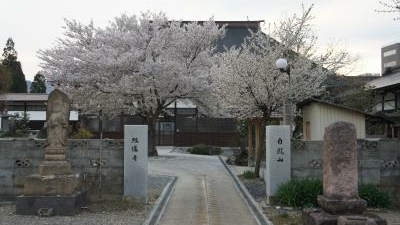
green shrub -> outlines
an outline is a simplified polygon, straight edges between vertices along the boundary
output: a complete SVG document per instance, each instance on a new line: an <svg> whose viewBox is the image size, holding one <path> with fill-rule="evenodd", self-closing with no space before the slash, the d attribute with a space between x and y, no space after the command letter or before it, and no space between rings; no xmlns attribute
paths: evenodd
<svg viewBox="0 0 400 225"><path fill-rule="evenodd" d="M246 179L252 179L256 178L254 171L247 170L243 172L243 177Z"/></svg>
<svg viewBox="0 0 400 225"><path fill-rule="evenodd" d="M19 138L28 137L29 135L30 134L26 131L22 130L16 130L14 134L9 131L0 133L0 138Z"/></svg>
<svg viewBox="0 0 400 225"><path fill-rule="evenodd" d="M73 139L89 139L94 136L93 135L90 131L84 128L80 128L79 130L70 135L70 138Z"/></svg>
<svg viewBox="0 0 400 225"><path fill-rule="evenodd" d="M323 188L322 181L318 179L306 179L302 180L292 180L283 184L278 187L277 197L279 203L285 206L300 207L310 207L317 206L317 196L323 194ZM361 183L358 188L359 196L363 199L367 201L368 207L380 207L385 208L391 206L390 195L388 192L383 190L374 184L368 183Z"/></svg>
<svg viewBox="0 0 400 225"><path fill-rule="evenodd" d="M363 199L367 201L368 205L368 207L375 207L386 208L390 206L391 204L390 198L390 194L388 192L383 190L374 184L370 183L361 183L358 188L359 194L359 196Z"/></svg>
<svg viewBox="0 0 400 225"><path fill-rule="evenodd" d="M221 153L221 149L220 147L212 146L208 146L204 144L199 144L194 146L190 149L188 149L188 152L192 153L190 154L207 155L219 155Z"/></svg>
<svg viewBox="0 0 400 225"><path fill-rule="evenodd" d="M209 147L207 145L203 144L199 144L194 146L190 149L189 148L189 152L192 154L205 155L209 155Z"/></svg>
<svg viewBox="0 0 400 225"><path fill-rule="evenodd" d="M29 117L26 112L23 112L22 115L16 114L15 115L15 127L17 131L20 131L20 134L25 134L27 136L29 128Z"/></svg>
<svg viewBox="0 0 400 225"><path fill-rule="evenodd" d="M322 185L322 181L317 179L306 179L302 180L291 180L283 184L278 187L277 196L281 205L285 206L298 207L308 207L317 206L317 196L322 195L323 191Z"/></svg>

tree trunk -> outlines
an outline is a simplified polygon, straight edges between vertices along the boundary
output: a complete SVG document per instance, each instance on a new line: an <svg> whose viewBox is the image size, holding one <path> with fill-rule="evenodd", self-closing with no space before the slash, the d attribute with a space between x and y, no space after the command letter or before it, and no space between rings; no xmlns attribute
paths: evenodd
<svg viewBox="0 0 400 225"><path fill-rule="evenodd" d="M258 179L259 175L261 161L261 158L263 154L262 145L263 138L262 131L262 121L260 121L258 120L255 125L256 126L255 129L256 146L255 171L255 175Z"/></svg>
<svg viewBox="0 0 400 225"><path fill-rule="evenodd" d="M251 119L249 119L248 122L248 166L252 166L254 161L254 157L253 142L253 123Z"/></svg>
<svg viewBox="0 0 400 225"><path fill-rule="evenodd" d="M158 153L156 147L156 120L152 119L148 119L148 156L158 156Z"/></svg>

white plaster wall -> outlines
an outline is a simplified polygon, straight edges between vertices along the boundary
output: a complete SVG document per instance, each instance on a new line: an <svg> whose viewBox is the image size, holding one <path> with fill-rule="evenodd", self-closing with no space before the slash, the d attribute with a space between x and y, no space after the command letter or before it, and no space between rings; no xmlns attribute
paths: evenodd
<svg viewBox="0 0 400 225"><path fill-rule="evenodd" d="M27 115L29 116L29 120L34 121L46 121L46 111L27 111ZM78 121L78 111L70 111L70 121ZM23 113L23 111L8 111L8 114L13 115L17 113L20 115L24 114Z"/></svg>

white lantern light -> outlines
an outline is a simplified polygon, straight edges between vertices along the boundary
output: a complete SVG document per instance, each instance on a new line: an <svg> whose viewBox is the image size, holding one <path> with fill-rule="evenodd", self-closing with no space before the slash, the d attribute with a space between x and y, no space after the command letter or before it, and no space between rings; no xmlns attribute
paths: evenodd
<svg viewBox="0 0 400 225"><path fill-rule="evenodd" d="M276 62L276 66L278 69L282 69L285 70L287 68L288 64L287 60L283 58L279 58Z"/></svg>

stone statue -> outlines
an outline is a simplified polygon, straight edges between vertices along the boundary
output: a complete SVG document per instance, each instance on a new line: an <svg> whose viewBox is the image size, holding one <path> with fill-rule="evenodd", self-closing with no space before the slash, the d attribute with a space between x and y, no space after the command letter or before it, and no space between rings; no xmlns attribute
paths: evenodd
<svg viewBox="0 0 400 225"><path fill-rule="evenodd" d="M69 121L70 105L70 101L67 95L59 90L57 89L50 93L48 100L47 113L47 145L45 151L44 161L39 167L40 174L43 176L47 175L60 174L71 174L71 167L69 163L65 160L66 156L65 155L67 149L68 139L68 129Z"/></svg>
<svg viewBox="0 0 400 225"><path fill-rule="evenodd" d="M65 94L58 90L56 90L51 93L48 100L47 121L47 131L48 135L47 140L47 148L52 149L63 148L67 148L68 134L69 111L70 105L70 100Z"/></svg>

